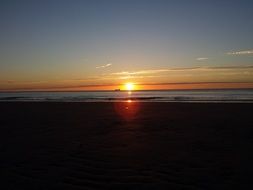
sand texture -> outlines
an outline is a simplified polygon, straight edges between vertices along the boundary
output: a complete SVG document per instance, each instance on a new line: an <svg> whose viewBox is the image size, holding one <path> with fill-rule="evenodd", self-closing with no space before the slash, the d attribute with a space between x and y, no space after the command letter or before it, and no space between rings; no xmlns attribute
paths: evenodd
<svg viewBox="0 0 253 190"><path fill-rule="evenodd" d="M146 102L102 103L85 103L5 102L1 102L0 107L1 112L0 121L0 189L83 189L195 189L248 189L251 185L253 138L253 104L207 103L150 103Z"/></svg>

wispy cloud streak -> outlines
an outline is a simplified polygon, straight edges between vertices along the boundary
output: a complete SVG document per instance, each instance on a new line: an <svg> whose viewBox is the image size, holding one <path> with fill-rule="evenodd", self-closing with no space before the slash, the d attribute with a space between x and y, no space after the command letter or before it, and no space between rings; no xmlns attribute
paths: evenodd
<svg viewBox="0 0 253 190"><path fill-rule="evenodd" d="M228 55L242 55L253 54L253 49L251 50L237 51L231 52L227 52Z"/></svg>
<svg viewBox="0 0 253 190"><path fill-rule="evenodd" d="M100 66L97 66L96 69L99 69L109 67L113 64L109 63L108 64Z"/></svg>
<svg viewBox="0 0 253 190"><path fill-rule="evenodd" d="M165 72L172 72L176 71L180 72L189 71L204 71L221 70L226 70L243 69L253 69L253 66L229 66L225 67L226 66L222 67L197 67L179 68L174 68L162 69L144 70L129 72L131 71L125 71L113 73L110 74L112 75L127 76L136 75L157 74Z"/></svg>
<svg viewBox="0 0 253 190"><path fill-rule="evenodd" d="M195 60L200 61L204 61L209 59L206 57L200 57Z"/></svg>

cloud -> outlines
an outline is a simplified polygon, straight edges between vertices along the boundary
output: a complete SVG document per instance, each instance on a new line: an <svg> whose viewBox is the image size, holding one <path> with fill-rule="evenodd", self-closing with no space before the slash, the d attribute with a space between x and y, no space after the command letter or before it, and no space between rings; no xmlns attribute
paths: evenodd
<svg viewBox="0 0 253 190"><path fill-rule="evenodd" d="M118 78L123 80L132 79L137 79L152 78L157 78L162 76L145 75L142 75L138 76L134 75L136 76L130 75L131 76L127 75L129 76L121 76Z"/></svg>
<svg viewBox="0 0 253 190"><path fill-rule="evenodd" d="M113 64L109 63L108 64L100 66L97 66L96 69L104 68L108 67L112 65Z"/></svg>
<svg viewBox="0 0 253 190"><path fill-rule="evenodd" d="M181 71L194 70L198 70L203 68L205 67L187 67L183 68L175 68L159 69L144 70L129 72L130 71L125 71L113 73L110 74L113 75L118 75L122 76L127 75L139 75L152 74L156 74L166 72Z"/></svg>
<svg viewBox="0 0 253 190"><path fill-rule="evenodd" d="M205 57L204 57L200 57L195 60L200 61L204 61L209 59Z"/></svg>
<svg viewBox="0 0 253 190"><path fill-rule="evenodd" d="M253 49L251 50L238 51L232 52L227 52L228 55L242 55L253 54Z"/></svg>
<svg viewBox="0 0 253 190"><path fill-rule="evenodd" d="M158 82L154 83L141 83L141 85L177 85L192 84L253 84L253 82L237 82L229 81L231 82L227 81L223 82L211 81L207 81L209 82L172 82L156 83Z"/></svg>
<svg viewBox="0 0 253 190"><path fill-rule="evenodd" d="M110 74L112 75L125 76L142 75L157 74L165 72L176 72L193 71L209 71L228 70L249 69L253 69L253 66L218 66L216 67L196 67L174 68L161 69L145 70L134 71L130 72L131 71L125 71L113 73Z"/></svg>
<svg viewBox="0 0 253 190"><path fill-rule="evenodd" d="M167 69L155 69L153 70L143 70L131 72L127 71L118 72L114 73L111 74L113 75L133 75L148 74L153 74L157 73L166 72L169 70Z"/></svg>

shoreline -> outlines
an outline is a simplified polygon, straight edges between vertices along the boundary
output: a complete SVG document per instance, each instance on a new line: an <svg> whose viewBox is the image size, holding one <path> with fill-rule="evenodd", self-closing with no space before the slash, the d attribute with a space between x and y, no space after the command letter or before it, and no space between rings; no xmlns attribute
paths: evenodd
<svg viewBox="0 0 253 190"><path fill-rule="evenodd" d="M26 100L22 101L18 100L0 100L0 104L3 103L47 103L45 104L50 103L125 103L129 102L144 103L159 103L178 104L253 104L253 100L247 100L241 101L243 100L233 101L229 100L225 101L223 100L219 101L215 100L217 101L153 101L137 100L127 99L129 100L115 101L95 101L97 100L91 101L58 101L50 100L52 101L47 101L41 100L43 101L33 100Z"/></svg>

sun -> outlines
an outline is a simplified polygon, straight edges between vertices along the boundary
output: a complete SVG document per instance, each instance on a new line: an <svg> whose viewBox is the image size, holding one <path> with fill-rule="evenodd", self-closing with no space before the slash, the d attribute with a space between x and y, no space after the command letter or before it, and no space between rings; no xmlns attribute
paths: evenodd
<svg viewBox="0 0 253 190"><path fill-rule="evenodd" d="M125 89L129 91L131 91L135 89L135 85L134 84L129 82L130 83L126 83L125 85Z"/></svg>

